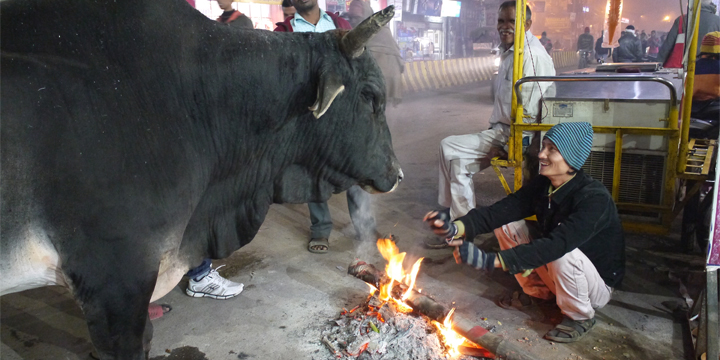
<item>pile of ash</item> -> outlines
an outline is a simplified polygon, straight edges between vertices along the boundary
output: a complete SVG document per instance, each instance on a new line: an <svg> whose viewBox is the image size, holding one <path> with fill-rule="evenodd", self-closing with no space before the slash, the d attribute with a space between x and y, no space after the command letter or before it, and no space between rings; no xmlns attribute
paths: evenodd
<svg viewBox="0 0 720 360"><path fill-rule="evenodd" d="M322 359L333 360L344 358L350 358L362 360L411 360L415 359L440 360L453 359L468 360L477 358L462 355L454 358L449 355L446 348L441 341L441 335L435 326L430 323L426 318L401 312L392 302L381 302L375 297L370 297L366 302L351 310L343 310L338 318L329 321L321 330L321 341L328 350Z"/></svg>

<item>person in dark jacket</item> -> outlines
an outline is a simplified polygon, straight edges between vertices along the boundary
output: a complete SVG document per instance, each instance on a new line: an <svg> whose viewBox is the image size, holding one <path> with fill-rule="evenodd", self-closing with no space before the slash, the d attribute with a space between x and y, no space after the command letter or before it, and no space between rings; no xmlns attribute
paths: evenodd
<svg viewBox="0 0 720 360"><path fill-rule="evenodd" d="M594 39L590 32L590 28L585 26L584 33L578 37L577 46L577 51L586 51L590 53L593 51Z"/></svg>
<svg viewBox="0 0 720 360"><path fill-rule="evenodd" d="M701 39L708 33L716 31L720 31L720 18L715 14L717 10L715 5L709 0L701 0L701 6L700 19L698 31L698 44L699 44ZM664 64L669 57L675 45L678 34L678 32L680 17L675 19L675 20L670 30L660 48L657 57L657 61ZM684 26L687 24L687 15L682 15L682 22ZM697 48L697 54L699 57L700 51L700 46L698 45Z"/></svg>
<svg viewBox="0 0 720 360"><path fill-rule="evenodd" d="M592 126L588 123L558 123L546 133L540 155L540 174L519 190L489 207L473 209L466 215L451 223L444 212L429 212L424 219L435 233L446 238L451 246L457 246L454 254L457 262L469 264L477 269L490 271L498 267L515 275L524 293L501 297L497 303L504 308L529 306L554 299L564 315L562 322L546 334L544 338L558 342L574 342L586 334L595 324L595 309L605 306L610 300L613 289L621 283L625 272L625 253L624 236L616 207L611 196L603 185L580 170L590 153L593 139ZM476 235L493 231L501 244L499 253L485 252L474 246L472 241ZM537 227L531 226L524 219L533 215L537 215Z"/></svg>
<svg viewBox="0 0 720 360"><path fill-rule="evenodd" d="M633 25L628 25L618 41L619 45L613 52L612 56L613 62L623 62L627 63L632 62L642 62L643 53L641 41L635 35L635 29Z"/></svg>
<svg viewBox="0 0 720 360"><path fill-rule="evenodd" d="M604 36L602 33L601 35L597 40L595 44L595 55L597 59L602 61L603 62L606 60L610 52L610 48L604 48L603 49L602 44L604 40Z"/></svg>
<svg viewBox="0 0 720 360"><path fill-rule="evenodd" d="M551 52L553 47L551 39L548 38L546 32L542 32L541 37L539 40L548 53L549 55Z"/></svg>
<svg viewBox="0 0 720 360"><path fill-rule="evenodd" d="M219 6L224 12L217 19L218 22L224 23L235 27L253 29L254 27L252 20L242 13L236 10L232 6L233 0L217 0Z"/></svg>

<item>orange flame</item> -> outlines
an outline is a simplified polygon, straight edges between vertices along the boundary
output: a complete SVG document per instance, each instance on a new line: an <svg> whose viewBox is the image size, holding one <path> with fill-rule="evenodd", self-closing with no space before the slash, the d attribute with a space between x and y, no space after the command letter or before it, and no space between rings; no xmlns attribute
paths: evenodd
<svg viewBox="0 0 720 360"><path fill-rule="evenodd" d="M414 310L404 302L412 293L421 263L424 258L419 258L412 267L410 273L406 273L403 268L403 264L406 254L405 252L400 253L397 247L393 241L389 239L378 239L377 246L384 259L389 262L386 266L386 272L391 281L387 284L381 285L379 298L384 301L388 301L392 300L397 306L400 311L408 312ZM431 321L438 329L442 335L442 339L449 349L448 354L454 357L460 355L458 347L465 342L465 338L456 333L452 328L452 323L451 318L455 309L454 307L447 315L442 324L436 321ZM407 289L399 299L392 297L392 293L393 285L397 282L407 285ZM377 289L373 286L369 285L371 293L374 293Z"/></svg>
<svg viewBox="0 0 720 360"><path fill-rule="evenodd" d="M460 353L458 349L460 345L461 345L466 341L465 338L456 333L452 328L452 323L451 318L455 310L455 307L448 312L448 314L441 325L438 321L432 321L432 324L436 326L440 332L442 336L444 342L449 349L448 352L451 357L457 357Z"/></svg>
<svg viewBox="0 0 720 360"><path fill-rule="evenodd" d="M392 299L399 305L400 309L409 311L413 309L403 302L411 293L423 258L418 259L408 275L403 268L403 262L407 253L399 251L395 243L389 239L378 239L377 244L378 249L383 257L388 262L386 266L386 272L391 281L387 284L381 286L379 298L384 301L388 301ZM406 292L402 295L400 299L394 299L391 293L395 282L403 283L409 286Z"/></svg>

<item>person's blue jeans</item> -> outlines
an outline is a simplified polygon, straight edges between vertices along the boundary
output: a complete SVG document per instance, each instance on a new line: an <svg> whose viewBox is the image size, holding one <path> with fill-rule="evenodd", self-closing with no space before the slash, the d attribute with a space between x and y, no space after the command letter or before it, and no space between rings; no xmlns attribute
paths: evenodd
<svg viewBox="0 0 720 360"><path fill-rule="evenodd" d="M376 224L371 206L370 194L369 194L356 185L347 190L347 198L349 213L359 240L370 240L375 241L377 236ZM311 238L329 238L333 226L332 220L327 202L321 203L308 203L311 221Z"/></svg>
<svg viewBox="0 0 720 360"><path fill-rule="evenodd" d="M189 270L185 275L186 276L192 279L199 280L210 272L211 268L211 260L206 258L199 266Z"/></svg>

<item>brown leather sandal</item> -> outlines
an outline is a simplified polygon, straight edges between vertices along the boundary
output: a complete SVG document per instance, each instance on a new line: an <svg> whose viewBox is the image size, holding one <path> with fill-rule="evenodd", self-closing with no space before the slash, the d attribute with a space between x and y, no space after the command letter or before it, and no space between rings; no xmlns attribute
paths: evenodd
<svg viewBox="0 0 720 360"><path fill-rule="evenodd" d="M545 334L544 338L553 341L560 343L567 343L576 342L591 330L596 323L594 318L586 320L573 320L567 317L564 317L562 322Z"/></svg>

